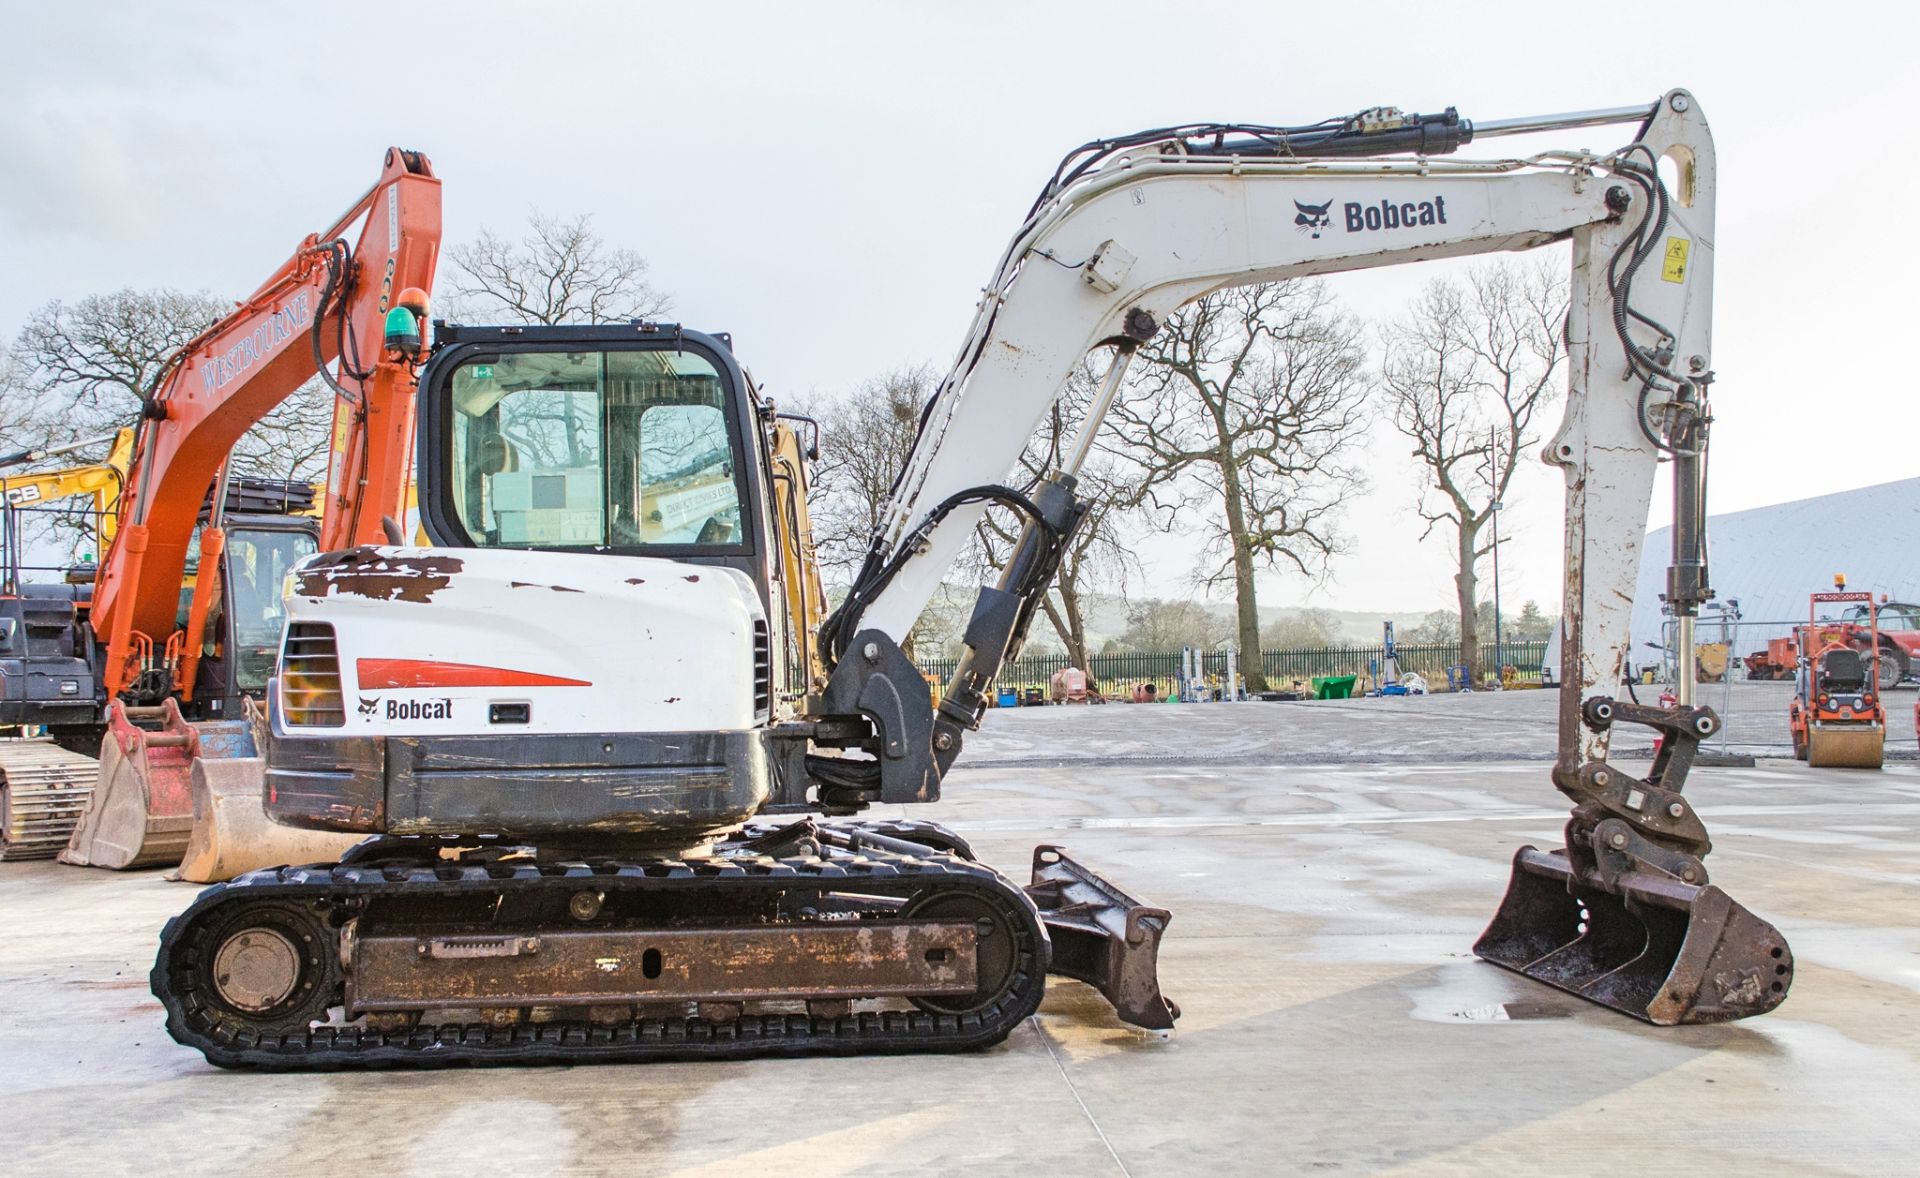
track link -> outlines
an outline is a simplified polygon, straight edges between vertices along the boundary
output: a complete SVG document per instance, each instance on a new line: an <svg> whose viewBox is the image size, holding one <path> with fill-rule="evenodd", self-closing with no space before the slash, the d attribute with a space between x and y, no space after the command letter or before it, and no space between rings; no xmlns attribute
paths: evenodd
<svg viewBox="0 0 1920 1178"><path fill-rule="evenodd" d="M482 863L376 861L260 870L207 889L164 929L150 984L166 1009L168 1033L221 1067L302 1070L943 1052L984 1048L1000 1042L1040 1004L1050 955L1048 934L1033 903L1021 889L987 867L932 850L922 855L853 843L821 827L821 853L774 856L735 842L711 857L551 863L511 860ZM838 1015L742 1013L739 1017L636 1017L611 1024L588 1019L583 1008L561 1007L543 1021L418 1023L398 1029L316 1022L321 1012L344 1002L338 959L340 925L384 901L494 896L508 906L589 888L612 897L775 904L832 900L842 908L824 919L849 920L847 905L886 905L962 896L1012 937L1011 965L995 989L951 1013L932 1002L910 1010L854 1011ZM280 1021L239 1011L219 999L212 976L228 937L253 923L272 928L272 943L298 946L308 969L289 989L317 981L320 991L301 1002L290 996L280 1009Z"/></svg>

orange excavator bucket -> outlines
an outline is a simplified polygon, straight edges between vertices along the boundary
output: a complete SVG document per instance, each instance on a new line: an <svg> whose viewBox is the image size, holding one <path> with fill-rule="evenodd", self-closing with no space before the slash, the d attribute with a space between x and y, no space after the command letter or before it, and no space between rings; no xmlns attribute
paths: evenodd
<svg viewBox="0 0 1920 1178"><path fill-rule="evenodd" d="M175 701L168 699L158 709L130 709L118 699L110 703L97 783L89 805L58 859L71 865L124 869L169 865L179 861L191 826L190 767L199 745L197 733L183 718ZM158 722L158 727L150 731L133 723L135 718Z"/></svg>
<svg viewBox="0 0 1920 1178"><path fill-rule="evenodd" d="M1582 711L1589 726L1601 730L1620 718L1656 728L1663 738L1650 775L1642 780L1600 760L1555 783L1578 803L1567 827L1565 849L1549 852L1525 846L1516 854L1506 897L1473 951L1486 961L1648 1022L1660 1025L1718 1023L1765 1013L1783 1002L1793 979L1793 955L1779 931L1709 883L1703 861L1711 846L1703 824L1680 793L1700 739L1718 730L1718 717L1708 708L1654 708L1608 700L1588 700Z"/></svg>
<svg viewBox="0 0 1920 1178"><path fill-rule="evenodd" d="M117 701L110 707L96 793L60 858L68 864L120 869L181 865L170 877L197 883L219 882L261 867L337 860L360 837L294 829L270 822L263 808L264 763L255 744L254 720L185 722L174 700L148 712L129 710ZM154 731L138 727L132 718L159 722Z"/></svg>

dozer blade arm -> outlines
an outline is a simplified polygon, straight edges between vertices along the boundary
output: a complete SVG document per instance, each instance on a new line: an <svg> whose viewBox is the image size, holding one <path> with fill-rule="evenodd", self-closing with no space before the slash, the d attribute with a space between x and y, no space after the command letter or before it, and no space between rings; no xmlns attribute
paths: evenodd
<svg viewBox="0 0 1920 1178"><path fill-rule="evenodd" d="M1052 956L1049 972L1082 980L1102 993L1124 1022L1153 1031L1170 1031L1179 1015L1179 1007L1161 994L1157 974L1158 945L1170 919L1169 911L1141 904L1071 857L1059 846L1042 845L1035 848L1031 882L1025 890L1037 906L1051 938Z"/></svg>

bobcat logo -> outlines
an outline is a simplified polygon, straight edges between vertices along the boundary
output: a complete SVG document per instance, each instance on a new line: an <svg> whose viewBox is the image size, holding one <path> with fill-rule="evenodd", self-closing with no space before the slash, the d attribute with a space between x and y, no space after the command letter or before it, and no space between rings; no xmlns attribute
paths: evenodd
<svg viewBox="0 0 1920 1178"><path fill-rule="evenodd" d="M1317 206L1305 204L1296 200L1295 205L1298 211L1295 220L1296 232L1310 232L1312 238L1320 239L1322 230L1331 225L1330 210L1332 200Z"/></svg>
<svg viewBox="0 0 1920 1178"><path fill-rule="evenodd" d="M380 702L378 698L359 697L358 702L359 714L363 717L372 717L376 711Z"/></svg>

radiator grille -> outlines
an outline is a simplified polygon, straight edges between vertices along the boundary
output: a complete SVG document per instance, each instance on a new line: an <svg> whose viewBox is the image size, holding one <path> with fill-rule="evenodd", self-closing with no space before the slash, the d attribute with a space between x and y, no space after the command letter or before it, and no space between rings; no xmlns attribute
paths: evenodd
<svg viewBox="0 0 1920 1178"><path fill-rule="evenodd" d="M754 705L755 716L762 719L770 718L771 713L772 692L771 685L772 678L769 627L765 620L756 620L753 624Z"/></svg>
<svg viewBox="0 0 1920 1178"><path fill-rule="evenodd" d="M346 719L337 645L333 627L327 623L295 622L288 627L280 665L282 713L288 727L341 727Z"/></svg>

